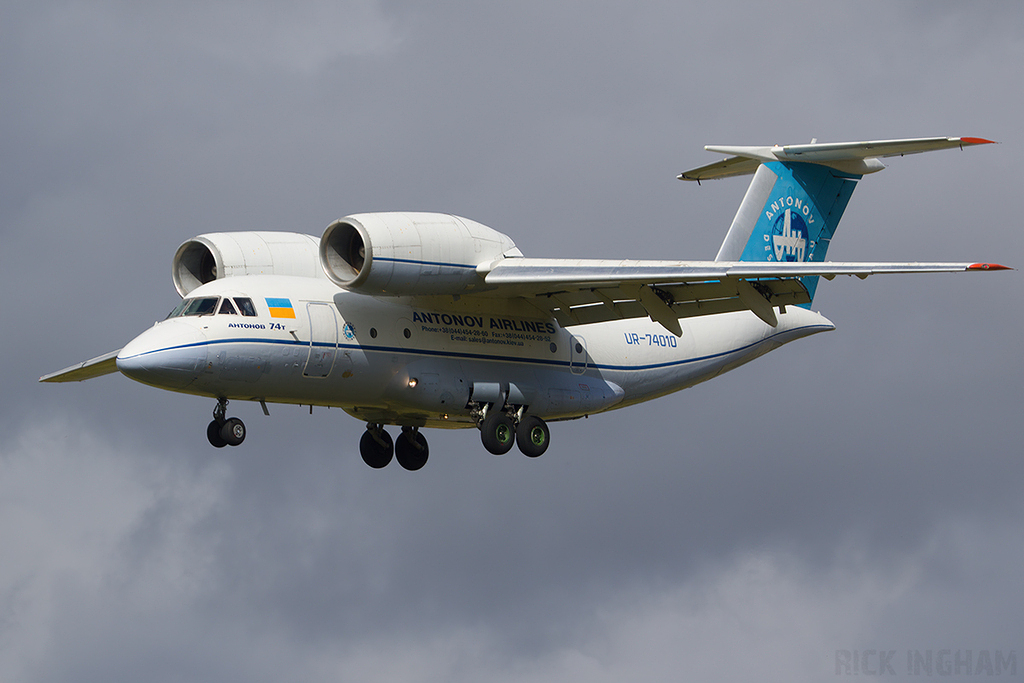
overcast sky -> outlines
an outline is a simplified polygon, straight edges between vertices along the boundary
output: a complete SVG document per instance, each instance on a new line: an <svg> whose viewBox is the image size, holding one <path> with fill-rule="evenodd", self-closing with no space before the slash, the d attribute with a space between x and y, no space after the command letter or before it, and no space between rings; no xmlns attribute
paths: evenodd
<svg viewBox="0 0 1024 683"><path fill-rule="evenodd" d="M177 245L196 234L222 230L294 230L318 235L336 217L370 210L431 210L462 214L509 234L527 256L713 259L746 187L746 179L680 184L677 173L716 160L702 145L791 143L943 135L988 137L1002 144L891 160L890 168L861 182L828 255L833 260L989 260L1024 268L1021 189L1024 15L1018 2L524 2L498 3L388 1L167 3L7 1L0 3L0 276L3 290L0 438L0 680L9 681L790 681L836 680L837 651L895 650L893 679L908 678L906 652L1016 652L1017 680L1024 674L1024 411L1020 272L837 280L820 284L814 305L837 324L837 332L796 342L710 383L637 407L552 427L552 447L540 460L486 454L475 431L430 431L431 461L422 471L369 470L357 455L363 425L340 411L232 404L250 428L243 447L214 451L204 438L214 401L156 391L116 375L74 385L39 385L38 376L120 347L176 305L169 264Z"/></svg>

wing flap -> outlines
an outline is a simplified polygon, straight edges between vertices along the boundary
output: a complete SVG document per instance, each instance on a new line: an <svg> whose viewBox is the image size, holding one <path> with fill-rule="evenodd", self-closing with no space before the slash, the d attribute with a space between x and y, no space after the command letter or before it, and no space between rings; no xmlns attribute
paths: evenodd
<svg viewBox="0 0 1024 683"><path fill-rule="evenodd" d="M989 263L885 262L719 262L579 260L510 258L493 265L485 275L485 282L494 289L481 296L522 297L539 310L554 317L563 326L645 317L650 317L678 336L678 319L749 309L771 326L776 320L773 309L810 303L811 298L800 277L821 276L832 279L838 275L856 276L862 279L875 274L959 272L1001 270L1007 267Z"/></svg>

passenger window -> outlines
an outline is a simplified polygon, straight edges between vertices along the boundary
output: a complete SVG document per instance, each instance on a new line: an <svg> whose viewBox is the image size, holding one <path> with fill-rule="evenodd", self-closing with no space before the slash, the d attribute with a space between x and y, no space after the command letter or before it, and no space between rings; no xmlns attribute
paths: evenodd
<svg viewBox="0 0 1024 683"><path fill-rule="evenodd" d="M257 313L251 298L237 297L234 300L237 305L241 315L251 317L256 317Z"/></svg>
<svg viewBox="0 0 1024 683"><path fill-rule="evenodd" d="M219 314L226 314L237 315L236 311L230 300L230 299L225 298L222 303L220 307Z"/></svg>

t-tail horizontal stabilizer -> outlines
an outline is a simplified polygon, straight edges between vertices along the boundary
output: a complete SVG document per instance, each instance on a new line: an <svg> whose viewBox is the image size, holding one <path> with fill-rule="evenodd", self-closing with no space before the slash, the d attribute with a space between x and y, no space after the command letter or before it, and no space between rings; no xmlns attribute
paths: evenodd
<svg viewBox="0 0 1024 683"><path fill-rule="evenodd" d="M878 160L882 158L985 144L994 144L994 141L976 137L935 137L907 139L835 143L811 143L781 146L735 146L707 145L704 150L731 155L724 160L684 172L677 177L681 180L697 181L753 174L760 164L774 161L804 162L827 166L843 172L861 176L883 170L885 166Z"/></svg>

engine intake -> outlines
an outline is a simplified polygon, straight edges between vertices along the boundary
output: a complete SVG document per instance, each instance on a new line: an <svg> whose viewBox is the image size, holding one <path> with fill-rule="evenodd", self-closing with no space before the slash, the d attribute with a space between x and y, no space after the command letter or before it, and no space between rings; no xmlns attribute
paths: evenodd
<svg viewBox="0 0 1024 683"><path fill-rule="evenodd" d="M188 240L179 247L172 262L172 280L179 294L183 297L202 284L227 277L260 274L290 275L308 277L325 277L320 266L316 238L308 235L284 232L236 232L203 234Z"/></svg>
<svg viewBox="0 0 1024 683"><path fill-rule="evenodd" d="M369 293L394 295L413 294L456 294L476 289L484 283L476 271L476 266L508 256L522 256L509 236L468 219L446 214L393 212L351 215L332 223L325 231L320 242L320 261L328 278L340 286Z"/></svg>

